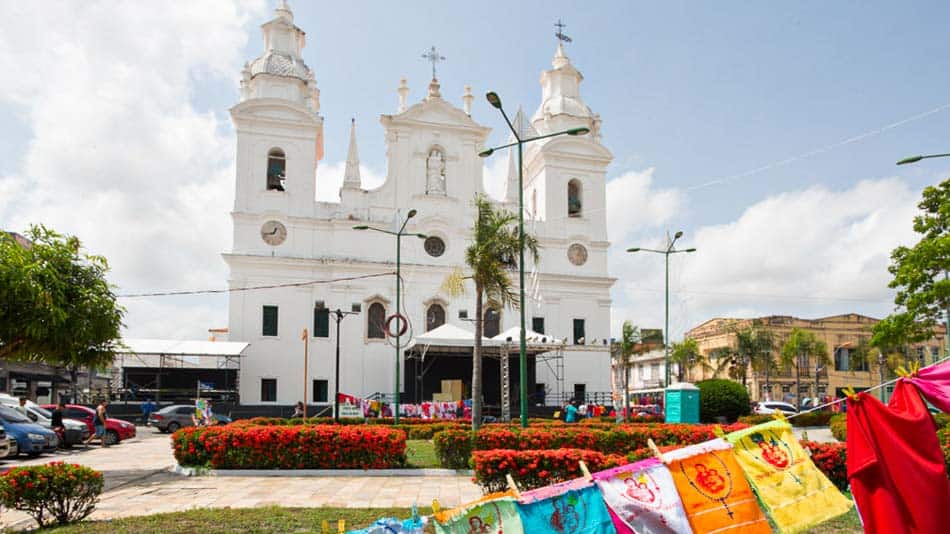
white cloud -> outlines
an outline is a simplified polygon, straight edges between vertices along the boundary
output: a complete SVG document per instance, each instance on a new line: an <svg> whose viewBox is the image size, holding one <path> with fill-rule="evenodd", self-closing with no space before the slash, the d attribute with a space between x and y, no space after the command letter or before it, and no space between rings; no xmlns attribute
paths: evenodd
<svg viewBox="0 0 950 534"><path fill-rule="evenodd" d="M746 317L771 314L797 315L807 317L853 312L879 316L890 311L893 292L887 288L890 251L899 244L912 244L917 240L911 228L919 194L898 178L863 181L841 192L819 187L773 195L750 206L734 221L699 228L684 239L683 247L696 246L697 253L673 255L670 259L670 327L674 339L693 326L713 317ZM612 256L611 273L620 279L614 295L619 305L635 323L648 327L663 326L664 301L663 256L616 254ZM620 324L622 316L613 322Z"/></svg>
<svg viewBox="0 0 950 534"><path fill-rule="evenodd" d="M615 243L621 242L633 232L648 229L660 228L682 209L682 195L679 191L671 189L654 189L654 167L638 172L627 172L609 181L606 187L607 224L609 239Z"/></svg>
<svg viewBox="0 0 950 534"><path fill-rule="evenodd" d="M483 168L483 182L485 191L488 196L496 200L503 200L506 193L506 189L509 163L507 154L500 154L497 156L487 159Z"/></svg>
<svg viewBox="0 0 950 534"><path fill-rule="evenodd" d="M190 103L198 78L222 78L236 88L250 23L263 17L265 3L209 0L196 3L85 2L9 3L0 4L0 72L5 74L0 105L9 106L31 127L31 136L18 173L0 178L0 227L23 230L31 223L41 223L81 238L89 251L109 257L113 270L110 279L124 291L157 288L222 287L227 273L219 254L230 247L230 222L222 214L232 209L234 138L226 121L197 109ZM129 304L131 335L161 331L170 337L197 337L225 321L225 308L139 301ZM159 322L175 327L152 328Z"/></svg>

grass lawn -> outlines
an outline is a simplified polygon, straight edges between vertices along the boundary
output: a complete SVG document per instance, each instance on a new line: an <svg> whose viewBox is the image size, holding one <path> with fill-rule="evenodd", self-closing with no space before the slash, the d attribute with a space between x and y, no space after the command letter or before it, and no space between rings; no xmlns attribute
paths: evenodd
<svg viewBox="0 0 950 534"><path fill-rule="evenodd" d="M293 508L266 507L243 509L207 509L137 517L108 521L91 521L45 531L61 534L89 533L114 534L155 534L172 532L195 533L297 533L320 532L323 520L330 522L330 532L336 532L336 521L343 518L347 530L366 527L381 517L388 516L403 519L410 517L411 510L404 508ZM856 513L853 509L851 512L808 531L815 534L858 534L863 532ZM419 514L431 514L431 508L419 508ZM430 523L427 532L435 532Z"/></svg>
<svg viewBox="0 0 950 534"><path fill-rule="evenodd" d="M440 464L434 450L434 443L430 440L407 440L407 462L409 467L420 468L441 468Z"/></svg>

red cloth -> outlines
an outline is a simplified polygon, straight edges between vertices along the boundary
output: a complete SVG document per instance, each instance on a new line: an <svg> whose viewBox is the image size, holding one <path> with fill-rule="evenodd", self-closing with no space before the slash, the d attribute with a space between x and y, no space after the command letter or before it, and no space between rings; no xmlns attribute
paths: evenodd
<svg viewBox="0 0 950 534"><path fill-rule="evenodd" d="M887 407L870 395L859 393L856 401L848 399L847 421L848 429L847 452L847 469L852 491L864 524L865 532L870 534L927 533L946 532L945 515L950 508L950 488L934 422L920 396L910 384L899 381Z"/></svg>

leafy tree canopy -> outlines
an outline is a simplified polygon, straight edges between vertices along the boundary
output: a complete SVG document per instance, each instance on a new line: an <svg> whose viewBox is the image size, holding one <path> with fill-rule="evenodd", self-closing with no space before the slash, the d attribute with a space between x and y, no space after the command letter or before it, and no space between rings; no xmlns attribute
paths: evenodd
<svg viewBox="0 0 950 534"><path fill-rule="evenodd" d="M61 235L42 226L33 226L27 233L28 242L19 242L9 233L0 231L0 357L19 360L30 360L68 367L102 367L110 364L117 346L125 310L117 304L112 288L105 279L109 267L104 257L83 253L80 241L75 237Z"/></svg>
<svg viewBox="0 0 950 534"><path fill-rule="evenodd" d="M950 305L950 281L947 274L950 269L950 178L937 185L924 188L921 202L917 205L921 211L914 219L914 231L921 235L920 241L912 247L899 246L892 251L889 271L894 277L889 286L898 290L894 300L899 311L874 327L875 346L895 347L894 343L905 344L928 339Z"/></svg>

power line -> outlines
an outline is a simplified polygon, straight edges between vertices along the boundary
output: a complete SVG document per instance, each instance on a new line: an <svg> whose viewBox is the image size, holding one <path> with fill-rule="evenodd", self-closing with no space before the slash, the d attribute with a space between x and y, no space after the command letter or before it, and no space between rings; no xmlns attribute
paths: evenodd
<svg viewBox="0 0 950 534"><path fill-rule="evenodd" d="M118 298L130 298L151 297L214 294L269 289L304 286L356 280L385 276L395 275L395 272L386 272L373 274L338 278L326 280L313 280L301 282L278 284L236 288L216 289L190 290L175 290L159 292L124 294L117 295Z"/></svg>

